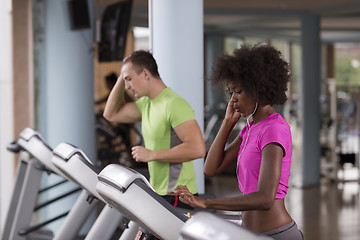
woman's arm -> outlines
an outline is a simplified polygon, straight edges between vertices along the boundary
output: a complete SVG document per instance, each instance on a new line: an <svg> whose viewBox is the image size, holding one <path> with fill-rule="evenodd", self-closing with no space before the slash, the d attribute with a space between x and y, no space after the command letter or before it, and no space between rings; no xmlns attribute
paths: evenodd
<svg viewBox="0 0 360 240"><path fill-rule="evenodd" d="M227 169L232 165L236 164L237 156L242 140L238 135L233 142L229 146L225 148L226 142L228 138L229 132L232 127L230 128L225 125L224 121L221 127L210 148L206 158L203 171L206 176L215 176L219 174Z"/></svg>
<svg viewBox="0 0 360 240"><path fill-rule="evenodd" d="M204 166L204 174L207 176L214 176L222 172L232 165L236 163L237 156L242 140L239 136L225 149L225 146L229 135L235 125L240 118L240 114L233 109L233 102L230 101L227 107L225 116L219 131L216 136L209 150Z"/></svg>
<svg viewBox="0 0 360 240"><path fill-rule="evenodd" d="M275 143L270 143L263 148L262 155L262 161L260 169L258 185L258 190L255 192L236 197L228 198L224 198L206 199L194 196L189 192L185 186L180 186L174 189L174 193L178 195L181 201L194 207L224 210L236 211L259 210L267 210L271 208L274 201L276 193L279 183L281 174L282 160L284 152L282 147Z"/></svg>

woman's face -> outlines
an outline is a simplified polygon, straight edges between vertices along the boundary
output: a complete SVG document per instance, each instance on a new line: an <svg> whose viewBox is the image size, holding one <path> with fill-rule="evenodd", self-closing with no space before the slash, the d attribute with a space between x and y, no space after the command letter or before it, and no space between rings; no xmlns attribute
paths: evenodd
<svg viewBox="0 0 360 240"><path fill-rule="evenodd" d="M229 86L227 90L230 96L230 102L232 102L235 110L236 111L240 113L242 117L246 117L253 113L255 108L256 108L256 101L253 100L246 92L242 86L238 83L232 82L228 82L227 86Z"/></svg>

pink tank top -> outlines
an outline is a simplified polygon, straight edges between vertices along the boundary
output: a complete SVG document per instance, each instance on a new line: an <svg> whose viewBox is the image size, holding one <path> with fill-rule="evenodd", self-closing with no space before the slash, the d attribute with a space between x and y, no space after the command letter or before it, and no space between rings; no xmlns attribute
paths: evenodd
<svg viewBox="0 0 360 240"><path fill-rule="evenodd" d="M273 113L261 121L254 125L252 121L248 126L243 128L239 134L239 136L242 140L238 155L238 169L237 169L239 189L246 194L257 191L259 174L261 162L262 150L268 143L277 143L281 145L285 152L282 162L282 168L280 180L275 199L284 198L287 193L290 172L292 153L292 141L290 128L287 122L283 119L281 115L277 113Z"/></svg>

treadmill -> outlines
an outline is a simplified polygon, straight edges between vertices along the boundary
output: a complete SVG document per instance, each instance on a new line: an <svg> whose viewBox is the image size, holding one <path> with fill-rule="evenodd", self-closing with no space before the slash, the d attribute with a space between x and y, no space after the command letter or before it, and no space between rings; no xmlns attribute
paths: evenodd
<svg viewBox="0 0 360 240"><path fill-rule="evenodd" d="M118 210L124 215L144 229L159 238L169 240L178 240L180 236L180 231L184 224L188 219L188 217L178 209L173 206L156 193L148 181L143 175L136 171L127 167L117 164L110 164L101 171L98 176L98 181L96 185L96 189L101 197L111 206Z"/></svg>

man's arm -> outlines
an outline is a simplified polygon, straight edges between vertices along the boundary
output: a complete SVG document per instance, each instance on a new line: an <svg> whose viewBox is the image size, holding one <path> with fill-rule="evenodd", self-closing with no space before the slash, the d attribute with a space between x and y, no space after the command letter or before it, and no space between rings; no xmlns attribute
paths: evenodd
<svg viewBox="0 0 360 240"><path fill-rule="evenodd" d="M196 120L190 120L180 124L174 128L175 132L182 142L182 143L170 149L152 151L140 146L132 147L132 153L133 157L136 161L145 162L153 161L172 162L184 162L193 160L199 158L203 158L205 155L205 146L203 136Z"/></svg>
<svg viewBox="0 0 360 240"><path fill-rule="evenodd" d="M112 122L131 123L138 122L141 118L141 114L134 102L125 103L124 97L125 85L124 81L120 75L117 81L110 93L107 101L105 107L103 115L105 119Z"/></svg>

